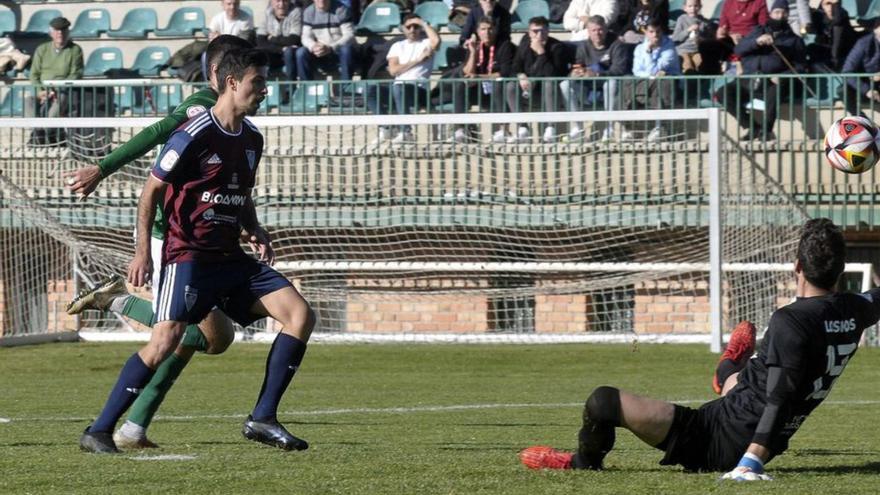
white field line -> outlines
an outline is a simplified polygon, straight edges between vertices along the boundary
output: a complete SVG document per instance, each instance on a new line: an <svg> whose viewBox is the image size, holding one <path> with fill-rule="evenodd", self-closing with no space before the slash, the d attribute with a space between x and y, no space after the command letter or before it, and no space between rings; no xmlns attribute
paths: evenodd
<svg viewBox="0 0 880 495"><path fill-rule="evenodd" d="M282 416L293 417L354 414L411 414L441 412L449 412L490 409L545 408L560 408L583 407L583 402L571 403L506 403L484 404L470 404L439 406L423 406L379 408L345 408L304 411L290 411L278 413ZM167 421L191 421L207 419L240 419L246 417L247 413L230 414L176 415L158 415L156 419ZM89 421L94 418L83 416L56 417L48 416L44 417L36 416L34 417L0 417L0 423L21 422L58 422ZM880 405L880 400L829 400L822 403L834 405ZM701 404L707 402L707 399L684 399L668 401L677 404Z"/></svg>
<svg viewBox="0 0 880 495"><path fill-rule="evenodd" d="M139 461L179 461L194 460L199 457L196 455L172 454L167 454L163 455L147 455L129 456L128 459Z"/></svg>

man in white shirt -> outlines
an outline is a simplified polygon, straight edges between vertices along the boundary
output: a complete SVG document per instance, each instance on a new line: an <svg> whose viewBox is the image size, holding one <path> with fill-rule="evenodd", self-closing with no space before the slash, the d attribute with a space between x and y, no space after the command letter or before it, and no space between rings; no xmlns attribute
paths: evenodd
<svg viewBox="0 0 880 495"><path fill-rule="evenodd" d="M240 9L240 0L221 0L223 11L215 15L211 20L209 26L210 31L208 37L210 41L222 34L237 36L246 40L253 42L254 32L254 27L253 18L246 12Z"/></svg>
<svg viewBox="0 0 880 495"><path fill-rule="evenodd" d="M411 106L416 109L426 106L429 100L429 79L433 69L434 55L440 44L440 38L434 29L417 15L408 13L404 18L402 25L405 38L393 44L386 57L388 64L388 72L395 78L391 88L391 94L397 114L408 114ZM398 134L392 140L393 145L414 141L410 126L400 126ZM389 137L388 129L380 130L380 140Z"/></svg>
<svg viewBox="0 0 880 495"><path fill-rule="evenodd" d="M610 25L617 19L618 13L618 8L616 0L572 0L563 17L563 25L566 30L572 33L570 41L577 41L586 40L588 37L587 25L590 17L595 16L602 16L605 20L606 25Z"/></svg>

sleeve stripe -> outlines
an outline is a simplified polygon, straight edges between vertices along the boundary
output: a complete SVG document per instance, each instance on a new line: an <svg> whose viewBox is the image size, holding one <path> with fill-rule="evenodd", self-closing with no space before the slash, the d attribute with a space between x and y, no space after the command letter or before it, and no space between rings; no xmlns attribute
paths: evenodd
<svg viewBox="0 0 880 495"><path fill-rule="evenodd" d="M184 131L191 136L195 137L206 125L210 123L210 116L209 112L203 112L197 117L193 120L185 127Z"/></svg>

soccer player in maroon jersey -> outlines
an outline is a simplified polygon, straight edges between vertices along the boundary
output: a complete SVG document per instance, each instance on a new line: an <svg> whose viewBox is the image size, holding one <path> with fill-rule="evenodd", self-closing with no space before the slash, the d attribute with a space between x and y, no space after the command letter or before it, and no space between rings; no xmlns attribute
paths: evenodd
<svg viewBox="0 0 880 495"><path fill-rule="evenodd" d="M255 407L243 425L244 437L288 450L305 450L309 444L289 433L276 419L278 404L303 358L316 317L306 301L285 277L265 264L275 260L271 242L259 225L251 195L263 146L263 137L246 116L255 114L266 93L267 57L258 50L233 50L222 59L217 76L219 96L215 106L187 121L174 132L162 151L143 190L138 206L136 251L128 271L128 281L136 287L144 285L152 273L149 230L153 222L157 201L162 197L169 228L162 259L163 264L158 309L150 341L126 362L100 416L84 431L79 444L84 451L99 453L118 453L111 434L116 423L154 373L156 368L177 346L186 326L200 321L216 306L244 327L262 317L271 317L283 324L267 358L265 378ZM238 244L242 230L258 237L260 261L247 256Z"/></svg>
<svg viewBox="0 0 880 495"><path fill-rule="evenodd" d="M754 328L746 322L736 328L737 349L719 362L714 383L725 395L694 409L636 395L608 386L597 387L586 401L576 453L566 453L544 446L529 447L520 453L522 463L532 469L602 469L604 457L614 446L616 426L626 428L646 443L666 452L661 464L679 464L689 471L726 471L722 478L739 481L770 480L763 465L785 451L791 438L813 410L821 404L855 352L864 329L873 325L880 319L880 288L857 294L835 292L835 286L845 266L845 243L842 232L829 219L813 219L806 222L801 232L794 269L797 282L797 300L775 311L755 357L748 359L750 342L754 342Z"/></svg>

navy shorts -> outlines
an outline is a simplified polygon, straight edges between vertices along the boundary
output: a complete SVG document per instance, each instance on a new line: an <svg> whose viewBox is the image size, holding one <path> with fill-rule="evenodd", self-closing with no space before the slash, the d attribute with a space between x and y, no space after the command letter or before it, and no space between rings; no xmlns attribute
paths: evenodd
<svg viewBox="0 0 880 495"><path fill-rule="evenodd" d="M216 263L195 261L167 264L162 270L159 298L155 321L182 321L190 324L201 322L215 306L239 324L245 326L263 317L250 311L254 303L264 296L268 294L292 285L288 279L270 267L251 259Z"/></svg>
<svg viewBox="0 0 880 495"><path fill-rule="evenodd" d="M698 410L675 404L674 420L664 445L660 447L666 453L660 465L681 465L688 471L727 471L734 468L746 450L751 438L741 433L725 418L721 408L721 398L703 404Z"/></svg>

